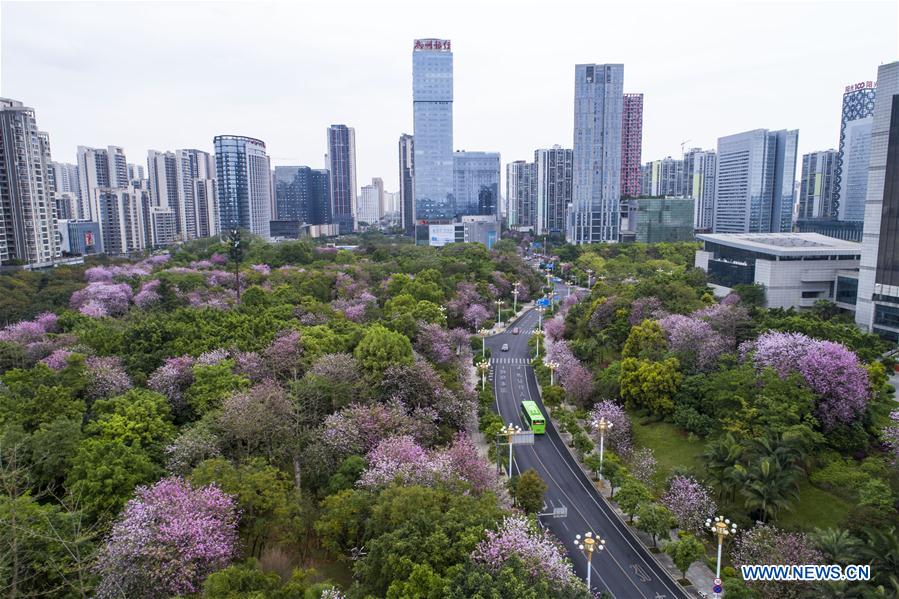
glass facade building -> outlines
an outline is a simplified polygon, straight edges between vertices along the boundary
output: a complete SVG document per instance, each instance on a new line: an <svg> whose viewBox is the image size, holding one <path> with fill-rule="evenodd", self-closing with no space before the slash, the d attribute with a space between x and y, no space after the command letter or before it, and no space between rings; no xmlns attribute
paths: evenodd
<svg viewBox="0 0 899 599"><path fill-rule="evenodd" d="M341 124L337 124L329 127L328 132L328 157L330 169L331 213L332 222L339 225L340 234L345 234L353 232L355 228L356 188L357 190L356 169L355 133L354 128Z"/></svg>
<svg viewBox="0 0 899 599"><path fill-rule="evenodd" d="M535 174L536 234L554 234L565 235L565 216L568 205L572 200L572 183L573 153L571 149L565 149L557 145L550 149L536 149L534 162Z"/></svg>
<svg viewBox="0 0 899 599"><path fill-rule="evenodd" d="M415 217L417 221L447 220L454 216L453 96L453 57L450 40L432 39L419 39L414 42L413 55L414 190L415 204Z"/></svg>
<svg viewBox="0 0 899 599"><path fill-rule="evenodd" d="M868 166L876 93L876 82L867 81L846 87L843 97L837 162L835 166L832 214L841 220L862 222L865 215L865 203L868 180Z"/></svg>
<svg viewBox="0 0 899 599"><path fill-rule="evenodd" d="M572 208L569 214L566 237L571 244L618 242L620 212L623 91L623 64L579 64L575 68L573 174Z"/></svg>
<svg viewBox="0 0 899 599"><path fill-rule="evenodd" d="M693 148L684 154L684 183L683 196L694 199L694 229L711 231L713 220L717 156L716 152L712 150L705 151L699 148Z"/></svg>
<svg viewBox="0 0 899 599"><path fill-rule="evenodd" d="M769 131L763 128L720 138L718 143L713 231L725 233L762 233L791 231L794 200L794 181L797 157L798 130Z"/></svg>
<svg viewBox="0 0 899 599"><path fill-rule="evenodd" d="M498 211L501 162L500 154L496 152L478 152L458 151L453 154L453 175L454 217L473 215L495 215Z"/></svg>
<svg viewBox="0 0 899 599"><path fill-rule="evenodd" d="M812 152L802 156L800 182L799 207L798 218L802 219L823 218L834 218L830 211L833 207L834 183L835 168L837 160L837 151L831 150Z"/></svg>
<svg viewBox="0 0 899 599"><path fill-rule="evenodd" d="M694 237L693 223L694 203L693 198L639 198L627 200L628 210L628 229L634 236L634 241L641 243L651 243L692 241Z"/></svg>
<svg viewBox="0 0 899 599"><path fill-rule="evenodd" d="M330 192L329 171L325 169L318 170L305 166L276 166L274 170L275 216L272 220L301 222L309 224L326 224L330 222Z"/></svg>
<svg viewBox="0 0 899 599"><path fill-rule="evenodd" d="M243 229L266 238L270 238L271 207L272 203L270 163L264 142L254 138L230 135L221 135L214 138L220 222L222 230Z"/></svg>
<svg viewBox="0 0 899 599"><path fill-rule="evenodd" d="M507 218L509 227L525 229L529 228L533 230L536 226L536 179L535 164L521 160L507 164L507 191L506 196L508 208Z"/></svg>

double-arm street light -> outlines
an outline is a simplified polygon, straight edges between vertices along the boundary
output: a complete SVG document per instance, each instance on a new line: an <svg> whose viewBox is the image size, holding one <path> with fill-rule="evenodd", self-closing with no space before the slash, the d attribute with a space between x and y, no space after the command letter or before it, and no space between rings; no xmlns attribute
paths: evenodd
<svg viewBox="0 0 899 599"><path fill-rule="evenodd" d="M559 366L559 363L554 361L545 361L544 363L546 367L550 370L551 376L551 386L555 385L554 384L554 373Z"/></svg>
<svg viewBox="0 0 899 599"><path fill-rule="evenodd" d="M501 314L501 306L502 306L504 302L502 300L498 299L493 302L496 304L497 308L497 323L498 325L502 325Z"/></svg>
<svg viewBox="0 0 899 599"><path fill-rule="evenodd" d="M482 359L477 365L477 367L481 375L482 391L485 389L486 375L489 369L489 363L486 359Z"/></svg>
<svg viewBox="0 0 899 599"><path fill-rule="evenodd" d="M604 439L605 433L613 427L613 423L603 417L601 417L594 425L599 432L600 436L600 461L599 476L600 480L603 480L603 471L604 449Z"/></svg>
<svg viewBox="0 0 899 599"><path fill-rule="evenodd" d="M499 432L500 436L505 436L509 447L508 477L511 479L512 475L513 445L514 437L522 432L522 429L511 422L501 428Z"/></svg>
<svg viewBox="0 0 899 599"><path fill-rule="evenodd" d="M485 358L486 354L486 347L485 343L486 341L486 337L490 332L487 328L482 328L478 330L478 335L482 336L482 358Z"/></svg>
<svg viewBox="0 0 899 599"><path fill-rule="evenodd" d="M518 283L516 283L514 287L512 292L513 298L513 313L517 313L517 300L519 296L520 292L518 287Z"/></svg>
<svg viewBox="0 0 899 599"><path fill-rule="evenodd" d="M595 552L605 550L606 541L588 530L582 539L580 534L576 535L575 540L575 544L585 555L587 562L587 577L586 579L588 590L592 592L592 557Z"/></svg>
<svg viewBox="0 0 899 599"><path fill-rule="evenodd" d="M721 516L717 516L713 519L707 519L705 524L707 529L717 537L718 545L717 550L716 573L716 581L720 579L721 569L722 547L724 540L729 536L733 536L736 532L737 526L728 519ZM720 597L720 593L715 593L716 597Z"/></svg>

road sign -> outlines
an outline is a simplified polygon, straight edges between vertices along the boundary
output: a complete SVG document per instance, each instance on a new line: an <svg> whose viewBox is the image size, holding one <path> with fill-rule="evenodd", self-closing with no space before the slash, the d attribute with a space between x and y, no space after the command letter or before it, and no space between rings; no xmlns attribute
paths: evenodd
<svg viewBox="0 0 899 599"><path fill-rule="evenodd" d="M718 586L722 585L722 579L718 578L715 578L713 582L714 586Z"/></svg>
<svg viewBox="0 0 899 599"><path fill-rule="evenodd" d="M538 306L545 307L549 306L550 302L547 298L542 298L537 300L537 302L536 302Z"/></svg>
<svg viewBox="0 0 899 599"><path fill-rule="evenodd" d="M723 589L721 585L717 585L713 586L713 592L717 594L718 594L722 593Z"/></svg>
<svg viewBox="0 0 899 599"><path fill-rule="evenodd" d="M555 508L552 513L552 517L557 519L560 518L567 518L567 506L564 506Z"/></svg>

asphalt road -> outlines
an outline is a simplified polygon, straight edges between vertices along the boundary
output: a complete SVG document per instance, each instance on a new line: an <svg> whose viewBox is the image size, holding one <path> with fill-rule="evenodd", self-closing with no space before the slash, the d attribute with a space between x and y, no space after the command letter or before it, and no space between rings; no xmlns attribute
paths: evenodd
<svg viewBox="0 0 899 599"><path fill-rule="evenodd" d="M606 591L618 599L671 599L688 597L672 578L658 566L653 558L597 491L592 481L585 475L569 452L554 426L548 420L546 435L536 435L534 446L514 445L513 471L518 473L534 468L548 486L545 499L547 511L560 506L567 507L567 518L542 517L541 521L563 542L578 575L586 579L587 560L574 544L575 535L591 531L606 540L606 550L594 554L592 562L592 586L594 591ZM496 408L503 420L526 428L520 409L520 402L529 399L535 401L545 413L534 374L529 362L534 352L526 346L531 333L538 326L538 314L531 309L503 333L488 338L486 342L492 353L491 374L495 392ZM520 327L520 335L511 335L512 326ZM557 283L557 289L563 298L567 290ZM504 342L509 344L509 351L499 351ZM500 450L509 451L504 444Z"/></svg>

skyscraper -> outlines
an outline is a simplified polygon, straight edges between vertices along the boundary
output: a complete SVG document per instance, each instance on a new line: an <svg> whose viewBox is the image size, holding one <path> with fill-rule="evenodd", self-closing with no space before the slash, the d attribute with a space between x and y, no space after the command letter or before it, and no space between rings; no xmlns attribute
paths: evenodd
<svg viewBox="0 0 899 599"><path fill-rule="evenodd" d="M226 230L241 228L266 238L270 237L271 205L271 177L270 161L263 141L249 137L230 135L221 135L214 138L217 186L221 229Z"/></svg>
<svg viewBox="0 0 899 599"><path fill-rule="evenodd" d="M798 130L769 131L765 128L719 138L718 143L715 200L713 226L714 233L749 233L790 232L792 228L792 215L794 200L794 181L796 169Z"/></svg>
<svg viewBox="0 0 899 599"><path fill-rule="evenodd" d="M64 192L69 193L80 194L80 189L78 171L77 165L73 164L57 162L51 162L51 180L53 184L53 191L59 193Z"/></svg>
<svg viewBox="0 0 899 599"><path fill-rule="evenodd" d="M382 178L378 177L373 177L371 183L372 186L376 188L378 202L379 220L386 212L384 183Z"/></svg>
<svg viewBox="0 0 899 599"><path fill-rule="evenodd" d="M143 166L138 164L128 164L127 167L129 182L136 187L142 187L145 176L145 170Z"/></svg>
<svg viewBox="0 0 899 599"><path fill-rule="evenodd" d="M877 101L875 105L871 131L870 158L864 217L864 227L856 309L856 322L865 329L879 334L895 342L899 342L899 61L879 66L877 82Z"/></svg>
<svg viewBox="0 0 899 599"><path fill-rule="evenodd" d="M215 193L215 157L207 152L195 149L181 149L175 151L177 186L179 202L183 209L175 215L180 219L177 228L185 240L214 235L219 233L218 218L210 219L210 215L218 212L218 202Z"/></svg>
<svg viewBox="0 0 899 599"><path fill-rule="evenodd" d="M399 153L399 184L400 204L402 215L401 220L405 235L414 236L415 214L414 161L414 147L413 136L408 134L402 134L399 139L398 147Z"/></svg>
<svg viewBox="0 0 899 599"><path fill-rule="evenodd" d="M174 216L175 238L188 239L183 223L186 218L184 205L179 192L178 160L174 152L161 152L154 150L148 150L148 175L149 188L152 206L171 210Z"/></svg>
<svg viewBox="0 0 899 599"><path fill-rule="evenodd" d="M641 193L642 124L643 120L643 94L639 93L623 94L622 125L622 153L621 176L621 197L638 197Z"/></svg>
<svg viewBox="0 0 899 599"><path fill-rule="evenodd" d="M508 226L511 228L535 230L536 226L536 177L535 164L519 160L507 164L507 190L506 197L508 205Z"/></svg>
<svg viewBox="0 0 899 599"><path fill-rule="evenodd" d="M536 149L534 165L535 173L536 234L565 234L565 215L568 204L572 201L572 181L573 153L571 149L564 149L557 145L550 149Z"/></svg>
<svg viewBox="0 0 899 599"><path fill-rule="evenodd" d="M838 154L834 177L834 207L829 211L836 219L848 221L863 221L865 214L866 191L868 182L868 173L869 153L877 86L877 82L868 81L846 86L843 97Z"/></svg>
<svg viewBox="0 0 899 599"><path fill-rule="evenodd" d="M456 151L453 156L453 193L455 207L453 211L453 216L458 217L470 215L496 215L498 210L501 161L500 154L495 152Z"/></svg>
<svg viewBox="0 0 899 599"><path fill-rule="evenodd" d="M340 234L350 233L355 229L356 181L356 168L355 135L354 129L341 124L328 127L328 154L330 177L331 203L331 222L339 225Z"/></svg>
<svg viewBox="0 0 899 599"><path fill-rule="evenodd" d="M454 182L453 149L453 57L450 40L434 39L416 39L413 48L413 97L415 218L419 221L447 220L454 216L453 201Z"/></svg>
<svg viewBox="0 0 899 599"><path fill-rule="evenodd" d="M798 219L823 218L835 218L829 211L833 209L834 186L834 175L837 158L837 151L831 150L813 152L802 155L798 215Z"/></svg>
<svg viewBox="0 0 899 599"><path fill-rule="evenodd" d="M34 111L15 100L0 98L0 265L16 260L31 266L48 265L61 256L60 237L57 228L57 215L53 192L50 185L51 160L48 135L38 130Z"/></svg>
<svg viewBox="0 0 899 599"><path fill-rule="evenodd" d="M711 230L713 223L717 155L714 150L703 150L699 148L692 148L684 154L684 184L682 196L694 199L694 228L701 230Z"/></svg>
<svg viewBox="0 0 899 599"><path fill-rule="evenodd" d="M380 198L381 192L373 179L372 184L362 186L360 194L357 200L356 217L358 226L364 224L371 227L378 227L380 220Z"/></svg>
<svg viewBox="0 0 899 599"><path fill-rule="evenodd" d="M679 196L683 193L684 183L684 161L669 156L663 159L647 162L641 169L641 196Z"/></svg>
<svg viewBox="0 0 899 599"><path fill-rule="evenodd" d="M95 219L99 224L104 252L113 255L122 255L143 250L153 244L151 213L151 199L148 191L131 187L121 187L111 188L95 188L94 195Z"/></svg>
<svg viewBox="0 0 899 599"><path fill-rule="evenodd" d="M621 167L623 91L623 64L582 64L575 67L575 87L572 208L569 218L566 237L569 242L576 244L607 242L618 242Z"/></svg>
<svg viewBox="0 0 899 599"><path fill-rule="evenodd" d="M95 190L102 188L126 188L129 184L127 162L123 148L115 146L109 146L105 149L79 146L77 150L78 160L79 181L81 189L74 211L75 219L96 220L93 214L93 208L96 201Z"/></svg>

